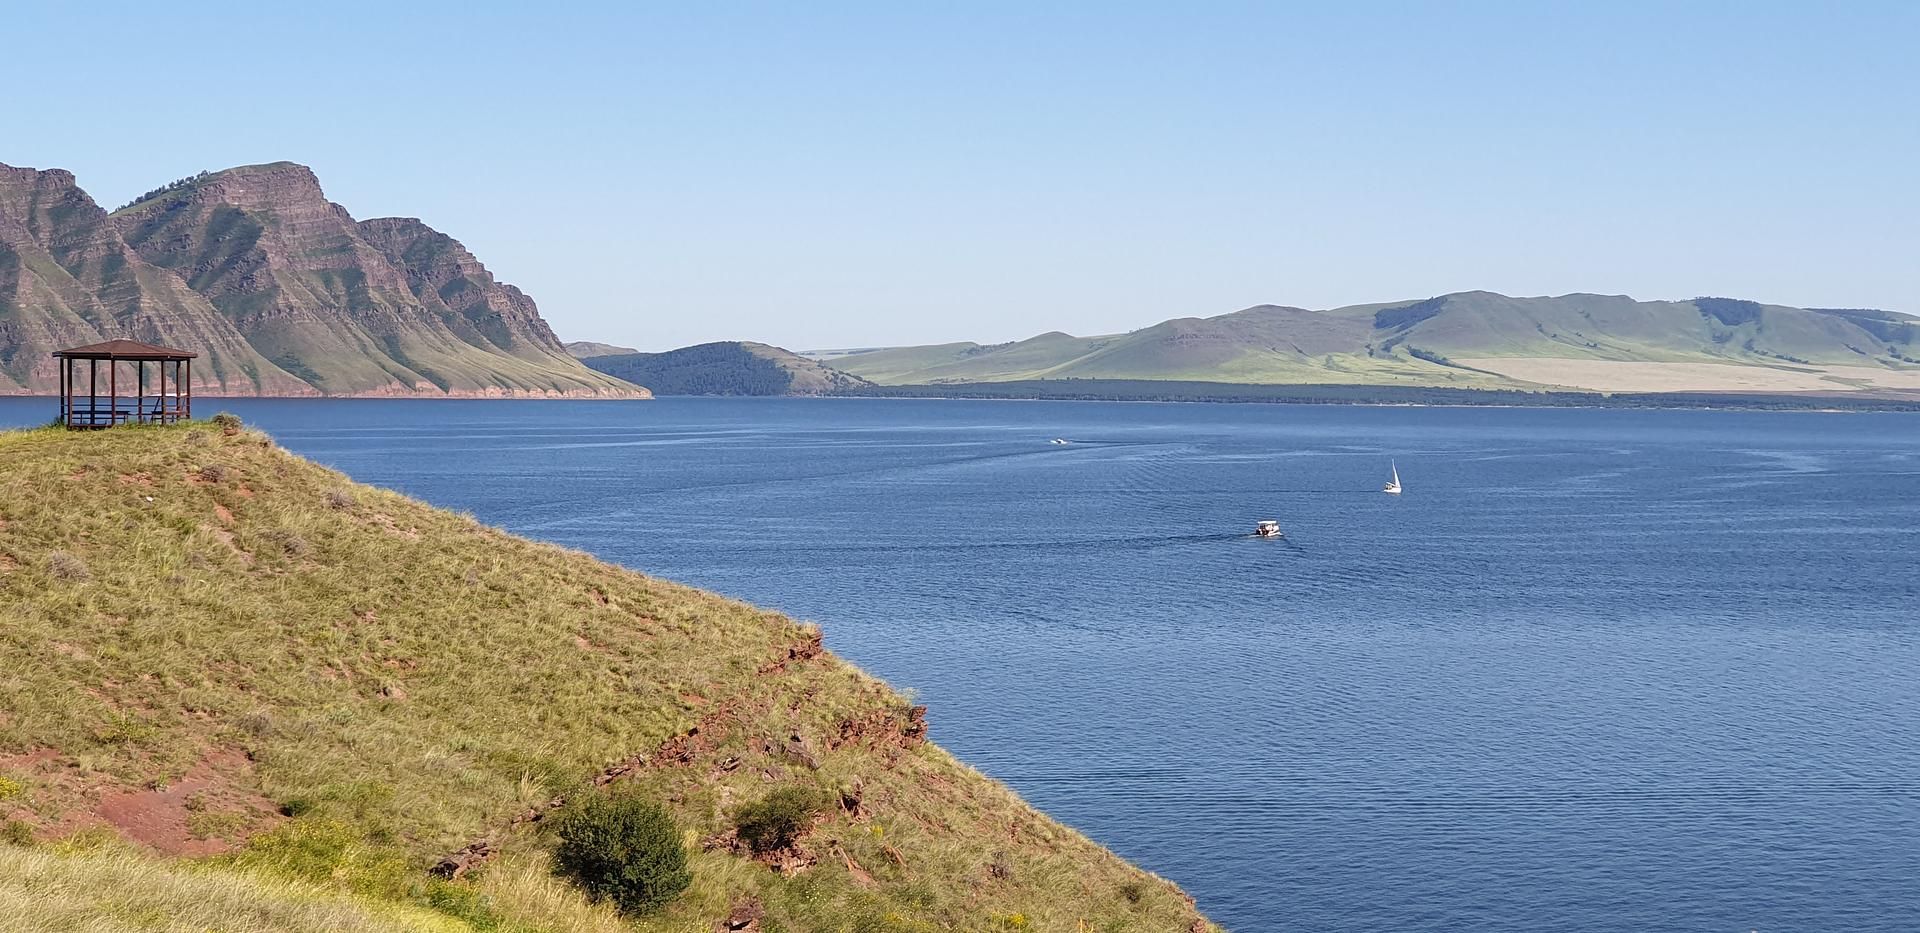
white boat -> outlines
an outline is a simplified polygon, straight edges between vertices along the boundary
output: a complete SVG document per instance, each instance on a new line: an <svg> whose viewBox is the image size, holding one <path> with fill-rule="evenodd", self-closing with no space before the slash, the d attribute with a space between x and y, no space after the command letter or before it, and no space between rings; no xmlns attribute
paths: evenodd
<svg viewBox="0 0 1920 933"><path fill-rule="evenodd" d="M1284 537L1284 533L1281 529L1278 522L1274 520L1261 520L1256 523L1255 537L1264 538L1275 538Z"/></svg>
<svg viewBox="0 0 1920 933"><path fill-rule="evenodd" d="M1402 486L1397 473L1397 463L1392 465L1392 474L1391 479L1383 486L1383 492L1395 495L1401 494L1402 490Z"/></svg>
<svg viewBox="0 0 1920 933"><path fill-rule="evenodd" d="M1071 443L1069 440L1057 437L1052 439L1049 443L1055 445L1066 445Z"/></svg>

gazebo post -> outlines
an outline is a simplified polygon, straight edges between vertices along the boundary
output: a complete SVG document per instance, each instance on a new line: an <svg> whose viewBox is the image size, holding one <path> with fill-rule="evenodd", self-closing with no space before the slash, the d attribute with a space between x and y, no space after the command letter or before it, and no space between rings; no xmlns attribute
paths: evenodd
<svg viewBox="0 0 1920 933"><path fill-rule="evenodd" d="M186 377L182 384L184 388L185 410L184 414L187 418L191 418L192 387L191 358L184 361L186 369Z"/></svg>
<svg viewBox="0 0 1920 933"><path fill-rule="evenodd" d="M97 380L98 359L90 359L89 411L88 422L88 427L97 427Z"/></svg>
<svg viewBox="0 0 1920 933"><path fill-rule="evenodd" d="M144 421L144 359L136 362L136 393L135 418L136 422Z"/></svg>
<svg viewBox="0 0 1920 933"><path fill-rule="evenodd" d="M117 361L110 356L107 361L109 366L109 388L110 392L109 415L109 426L117 425L119 420L119 413L117 407Z"/></svg>
<svg viewBox="0 0 1920 933"><path fill-rule="evenodd" d="M71 367L69 359L63 357L58 359L60 364L60 393L61 407L60 422L63 427L70 427L70 411L69 400Z"/></svg>
<svg viewBox="0 0 1920 933"><path fill-rule="evenodd" d="M163 360L156 367L158 384L156 408L156 422L166 424L166 365Z"/></svg>

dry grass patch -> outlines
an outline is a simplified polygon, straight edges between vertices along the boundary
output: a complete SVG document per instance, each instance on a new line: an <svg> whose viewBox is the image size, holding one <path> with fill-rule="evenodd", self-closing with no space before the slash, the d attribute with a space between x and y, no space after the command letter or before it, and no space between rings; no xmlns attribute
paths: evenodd
<svg viewBox="0 0 1920 933"><path fill-rule="evenodd" d="M307 933L322 930L356 933L466 933L474 928L442 914L349 896L327 888L258 873L217 870L175 861L164 861L123 851L63 852L0 845L0 930L69 930L101 933L204 933L213 929L230 933Z"/></svg>

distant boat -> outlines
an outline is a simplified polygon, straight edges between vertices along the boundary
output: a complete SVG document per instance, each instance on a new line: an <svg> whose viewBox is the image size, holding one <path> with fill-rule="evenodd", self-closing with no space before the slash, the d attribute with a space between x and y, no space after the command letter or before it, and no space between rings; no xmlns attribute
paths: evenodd
<svg viewBox="0 0 1920 933"><path fill-rule="evenodd" d="M1068 439L1055 437L1048 443L1056 445L1066 445L1071 443Z"/></svg>
<svg viewBox="0 0 1920 933"><path fill-rule="evenodd" d="M1392 472L1391 479L1384 485L1383 492L1390 494L1397 495L1402 493L1402 486L1397 473L1397 463L1392 465Z"/></svg>
<svg viewBox="0 0 1920 933"><path fill-rule="evenodd" d="M1261 520L1256 523L1255 537L1264 538L1277 538L1284 537L1284 533L1281 529L1278 522L1274 520Z"/></svg>

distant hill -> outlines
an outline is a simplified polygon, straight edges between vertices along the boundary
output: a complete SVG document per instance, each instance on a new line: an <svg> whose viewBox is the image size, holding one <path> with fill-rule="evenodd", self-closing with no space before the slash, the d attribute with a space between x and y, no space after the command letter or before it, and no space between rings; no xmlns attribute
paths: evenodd
<svg viewBox="0 0 1920 933"><path fill-rule="evenodd" d="M125 336L202 352L194 371L198 392L216 394L633 397L646 391L584 368L565 351L527 295L499 281L459 242L410 217L357 220L325 198L316 176L304 166L282 162L206 173L163 186L109 215L76 186L71 173L0 166L0 392L57 392L51 350Z"/></svg>
<svg viewBox="0 0 1920 933"><path fill-rule="evenodd" d="M1657 303L1604 295L1515 298L1487 292L1465 292L1421 300L1356 306L1319 311L1265 304L1217 317L1175 319L1126 334L1082 338L1055 332L1008 344L957 343L836 354L833 366L884 385L937 384L1055 379L1187 380L1245 384L1334 384L1446 386L1476 388L1581 388L1605 391L1920 391L1920 319L1892 312L1860 309L1802 309L1720 297Z"/></svg>
<svg viewBox="0 0 1920 933"><path fill-rule="evenodd" d="M585 931L832 930L1211 930L1184 894L1056 822L928 741L927 711L824 649L819 630L780 615L521 538L348 478L278 449L265 435L200 423L138 430L0 432L0 817L0 929ZM625 924L546 872L553 839L541 820L604 788L665 806L684 831L693 885L657 914ZM802 795L795 837L771 851L755 851L734 832L739 813L778 789ZM118 836L135 849L37 844L78 834ZM438 881L428 870L457 853L461 877Z"/></svg>
<svg viewBox="0 0 1920 933"><path fill-rule="evenodd" d="M636 349L591 341L573 341L564 344L565 350L577 359L585 359L598 356L619 355L628 355L638 353Z"/></svg>
<svg viewBox="0 0 1920 933"><path fill-rule="evenodd" d="M724 395L747 396L821 395L872 385L869 381L775 346L751 342L715 342L658 353L633 353L585 358L585 365L618 378L647 385L660 395Z"/></svg>

